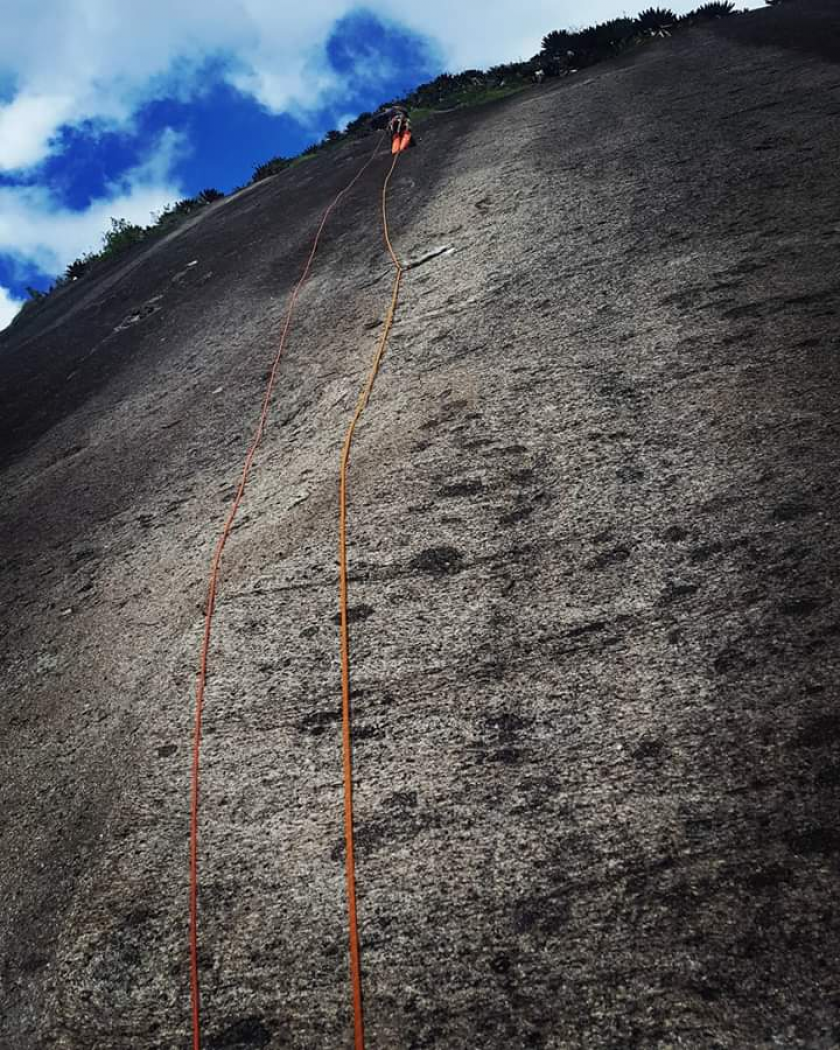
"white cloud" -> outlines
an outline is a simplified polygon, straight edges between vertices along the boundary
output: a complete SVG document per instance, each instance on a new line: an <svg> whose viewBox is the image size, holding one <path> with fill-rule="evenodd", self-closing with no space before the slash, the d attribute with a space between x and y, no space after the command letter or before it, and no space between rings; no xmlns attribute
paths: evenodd
<svg viewBox="0 0 840 1050"><path fill-rule="evenodd" d="M202 90L202 62L220 55L232 61L231 82L273 110L309 103L335 83L324 68L321 50L335 16L352 6L345 0L310 0L304 5L279 5L273 0L231 0L223 5L187 0L145 0L141 8L131 0L41 0L34 8L29 0L5 0L0 28L0 75L17 84L17 94L0 112L0 170L14 170L36 164L49 154L53 137L61 125L93 120L107 127L124 125L144 102L156 97L187 97Z"/></svg>
<svg viewBox="0 0 840 1050"><path fill-rule="evenodd" d="M32 166L48 155L55 133L62 124L93 120L108 125L125 123L143 102L163 94L186 97L202 88L200 70L203 59L224 54L233 60L230 82L272 110L304 113L318 107L340 83L324 61L323 46L334 21L361 7L353 0L309 0L302 4L279 3L275 0L228 0L222 5L199 0L145 0L140 7L132 0L38 0L5 0L0 32L0 76L17 84L17 95L0 113L0 171ZM592 0L584 9L570 0L459 0L381 0L366 5L369 11L427 35L440 46L451 71L529 57L539 49L541 37L550 29L622 15L624 4L615 0ZM673 4L678 11L690 10L700 1ZM762 0L747 0L748 6L762 6Z"/></svg>
<svg viewBox="0 0 840 1050"><path fill-rule="evenodd" d="M0 286L0 332L9 325L23 304L23 301L14 298L9 290Z"/></svg>
<svg viewBox="0 0 840 1050"><path fill-rule="evenodd" d="M8 104L0 107L0 170L11 170L30 166L38 162L49 151L51 139L58 127L73 115L73 99L66 95L42 96L19 94Z"/></svg>
<svg viewBox="0 0 840 1050"><path fill-rule="evenodd" d="M101 246L101 235L109 226L111 217L125 218L141 225L148 225L152 213L160 211L165 204L184 196L183 190L170 175L173 160L184 149L183 136L167 128L142 165L129 171L110 187L107 195L94 201L83 211L73 211L58 204L48 188L41 186L0 186L0 254L8 255L21 267L35 268L46 273L59 273L74 259Z"/></svg>

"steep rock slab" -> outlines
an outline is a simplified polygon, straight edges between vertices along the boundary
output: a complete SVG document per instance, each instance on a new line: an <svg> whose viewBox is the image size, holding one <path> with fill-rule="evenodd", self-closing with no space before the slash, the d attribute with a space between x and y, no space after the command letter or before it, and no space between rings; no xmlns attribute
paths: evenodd
<svg viewBox="0 0 840 1050"><path fill-rule="evenodd" d="M838 68L820 56L732 40L709 30L483 111L440 118L401 169L391 208L400 253L415 259L445 243L456 250L409 273L398 325L353 457L350 517L360 902L371 1047L830 1046L836 1038L837 910L837 517ZM355 146L231 200L145 259L42 336L41 356L104 354L37 430L25 431L5 475L4 637L2 915L3 1045L118 1048L186 1046L186 850L190 701L207 563L252 421L283 305L319 211L363 155ZM272 422L224 568L208 699L202 818L202 957L208 1048L344 1046L349 1032L339 760L335 545L337 451L385 308L388 269L377 225L378 171L362 182L330 231L285 359Z"/></svg>

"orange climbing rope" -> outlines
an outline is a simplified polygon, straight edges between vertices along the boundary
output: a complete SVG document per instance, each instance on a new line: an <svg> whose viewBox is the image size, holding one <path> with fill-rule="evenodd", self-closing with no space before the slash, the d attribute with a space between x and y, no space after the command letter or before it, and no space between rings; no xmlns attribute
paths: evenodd
<svg viewBox="0 0 840 1050"><path fill-rule="evenodd" d="M385 241L395 268L395 276L390 305L376 351L353 417L346 433L340 461L339 504L339 584L342 703L342 732L346 874L348 906L350 962L354 1024L354 1050L364 1050L365 1042L357 910L353 818L349 640L347 606L347 474L352 441L356 427L370 397L393 324L405 269L396 255L390 239L387 218L387 195L390 181L401 153L396 152L382 190L382 218Z"/></svg>
<svg viewBox="0 0 840 1050"><path fill-rule="evenodd" d="M198 827L200 755L202 720L211 634L222 555L243 497L252 464L264 432L281 359L299 294L310 272L322 235L330 216L346 194L351 190L380 153L384 137L378 140L374 151L354 177L334 199L324 212L301 276L292 293L274 360L265 391L258 423L246 456L237 490L212 557L206 604L204 630L200 653L196 692L191 781L190 834L190 919L189 923L191 1012L194 1050L201 1049L199 964L198 960Z"/></svg>

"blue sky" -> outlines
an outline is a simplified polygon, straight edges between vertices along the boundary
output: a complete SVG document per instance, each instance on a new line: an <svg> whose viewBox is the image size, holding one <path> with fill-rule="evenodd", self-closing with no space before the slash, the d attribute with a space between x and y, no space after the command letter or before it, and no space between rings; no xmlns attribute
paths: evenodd
<svg viewBox="0 0 840 1050"><path fill-rule="evenodd" d="M49 0L5 0L0 33L0 330L12 319L29 286L45 289L73 258L98 247L111 215L146 224L165 204L212 186L226 192L248 180L255 165L277 154L292 156L329 130L441 73L531 57L548 30L585 24L624 13L628 9L607 0L576 4L545 0L420 0L415 4L393 0L361 6L341 0L314 0L292 5L273 0L226 0L224 6L183 0ZM680 12L697 3L673 4Z"/></svg>

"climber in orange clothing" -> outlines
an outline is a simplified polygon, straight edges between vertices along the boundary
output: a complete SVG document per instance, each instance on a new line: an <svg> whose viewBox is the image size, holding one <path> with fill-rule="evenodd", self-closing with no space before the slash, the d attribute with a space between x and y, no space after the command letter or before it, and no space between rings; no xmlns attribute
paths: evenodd
<svg viewBox="0 0 840 1050"><path fill-rule="evenodd" d="M392 136L392 154L399 153L410 147L416 146L409 118L405 111L402 111L394 116L389 123L388 129Z"/></svg>
<svg viewBox="0 0 840 1050"><path fill-rule="evenodd" d="M371 126L376 129L386 129L392 135L392 153L396 154L416 145L407 111L403 106L395 105L388 108L377 114L371 122Z"/></svg>

